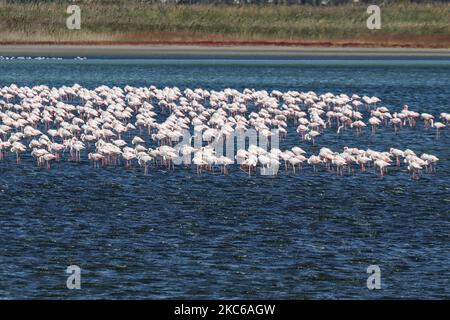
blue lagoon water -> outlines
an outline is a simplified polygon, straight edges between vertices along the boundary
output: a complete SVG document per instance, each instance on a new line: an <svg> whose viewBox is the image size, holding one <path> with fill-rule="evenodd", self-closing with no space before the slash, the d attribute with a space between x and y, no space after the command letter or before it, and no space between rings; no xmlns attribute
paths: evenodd
<svg viewBox="0 0 450 320"><path fill-rule="evenodd" d="M31 157L25 157L18 166L12 157L0 164L0 298L138 298L267 298L271 299L368 298L450 298L450 160L448 127L437 140L434 130L424 130L421 124L414 128L406 128L395 134L392 130L382 129L374 136L368 128L358 139L351 129L339 135L327 133L318 138L316 148L301 142L293 128L281 147L299 145L311 153L325 145L339 151L344 145L383 151L393 147L434 154L440 158L436 173L425 175L419 180L412 180L406 171L393 168L383 180L373 172L338 177L327 172L294 174L284 172L274 177L257 175L250 177L236 170L228 176L207 174L197 175L194 169L151 169L146 177L139 168L109 167L94 170L86 159L81 163L63 162L54 164L51 170L37 167ZM89 59L82 61L0 61L0 86L15 84L29 86L41 84L52 86L79 84L91 88L104 84L111 86L172 86L220 90L225 88L312 91L378 96L391 110L399 110L406 103L415 111L436 114L450 111L450 60L211 60L206 59L166 60ZM65 269L72 263L82 268L82 290L67 290ZM366 288L367 267L373 264L380 265L382 289L371 291Z"/></svg>

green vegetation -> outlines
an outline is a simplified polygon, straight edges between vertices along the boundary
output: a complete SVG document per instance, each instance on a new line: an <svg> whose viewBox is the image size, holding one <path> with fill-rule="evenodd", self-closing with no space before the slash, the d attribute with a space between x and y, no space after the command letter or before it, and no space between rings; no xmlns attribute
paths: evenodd
<svg viewBox="0 0 450 320"><path fill-rule="evenodd" d="M167 5L142 3L138 1L116 4L108 2L75 2L81 9L81 30L70 30L66 29L66 7L74 2L51 1L25 4L0 1L0 42L112 42L135 43L226 42L249 42L260 43L267 42L336 45L361 45L376 46L383 45L429 47L450 47L450 5L445 3L425 4L411 4L403 2L381 6L382 18L382 28L378 30L370 30L366 28L367 5L357 4L350 4L335 6L287 6L255 5L237 6L215 5Z"/></svg>

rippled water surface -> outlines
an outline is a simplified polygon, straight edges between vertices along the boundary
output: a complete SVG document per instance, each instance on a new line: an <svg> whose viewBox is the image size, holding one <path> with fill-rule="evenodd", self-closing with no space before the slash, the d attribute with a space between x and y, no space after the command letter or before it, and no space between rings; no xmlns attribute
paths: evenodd
<svg viewBox="0 0 450 320"><path fill-rule="evenodd" d="M393 169L382 179L372 172L338 177L327 172L305 172L301 175L282 173L276 177L258 176L248 177L236 171L227 176L207 174L198 176L193 169L172 170L152 169L146 177L139 168L108 167L94 170L87 161L78 164L69 162L57 163L49 170L37 167L29 156L17 165L12 157L0 164L0 298L357 298L450 298L450 256L449 252L450 216L450 177L449 128L436 140L434 130L424 130L420 125L414 129L407 128L396 134L391 130L383 130L373 137L368 129L363 136L356 138L352 130L339 135L329 134L319 137L316 148L301 143L293 130L282 146L300 145L310 153L322 146L338 149L348 145L382 151L394 147L435 154L441 159L436 172L414 182L404 170ZM328 92L379 96L392 111L407 103L413 110L437 114L450 111L450 61L446 60L310 60L291 61L261 60L129 60L89 59L84 61L0 61L0 86L12 84L27 85L46 84L52 86L79 84L92 88L100 85L171 86L212 89L245 88ZM82 290L66 290L66 267L73 264L82 267ZM366 268L373 263L381 267L382 290L371 291L366 288Z"/></svg>

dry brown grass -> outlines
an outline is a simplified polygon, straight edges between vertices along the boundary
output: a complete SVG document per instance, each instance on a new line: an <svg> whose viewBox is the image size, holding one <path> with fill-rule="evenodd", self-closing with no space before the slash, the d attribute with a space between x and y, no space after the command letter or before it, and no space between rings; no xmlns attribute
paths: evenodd
<svg viewBox="0 0 450 320"><path fill-rule="evenodd" d="M65 25L67 3L52 3L28 5L0 3L0 42L7 43L45 42L64 43L178 43L228 44L239 43L270 44L341 45L424 47L450 47L450 4L418 5L397 4L382 7L382 30L370 30L366 28L366 7L359 5L350 5L331 7L289 6L163 6L132 3L125 5L80 3L82 11L82 29L73 31L68 30Z"/></svg>

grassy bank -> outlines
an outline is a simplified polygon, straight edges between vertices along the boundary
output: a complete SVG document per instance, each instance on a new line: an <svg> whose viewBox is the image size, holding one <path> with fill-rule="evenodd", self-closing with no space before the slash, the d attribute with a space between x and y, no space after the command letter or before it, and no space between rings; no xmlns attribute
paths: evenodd
<svg viewBox="0 0 450 320"><path fill-rule="evenodd" d="M421 5L401 4L382 6L382 28L378 30L369 30L366 26L366 6L361 5L325 6L221 6L149 5L133 2L121 5L79 2L82 17L81 30L68 30L65 23L67 16L66 7L73 2L64 3L58 2L39 4L11 4L0 1L0 42L7 43L52 42L65 43L69 42L82 43L251 43L259 44L270 43L288 44L386 46L421 47L439 47L450 48L450 4Z"/></svg>

